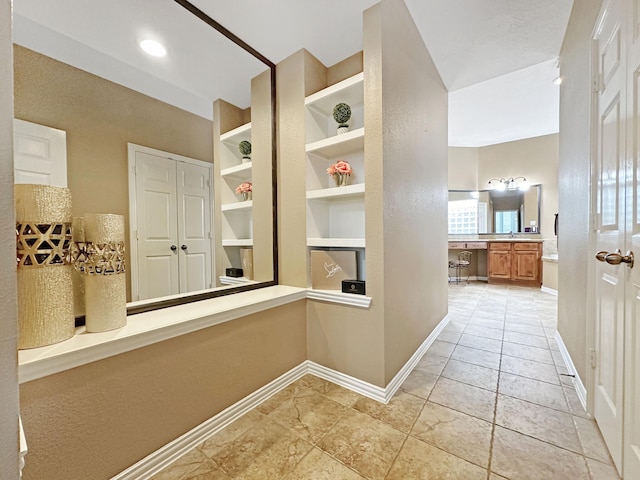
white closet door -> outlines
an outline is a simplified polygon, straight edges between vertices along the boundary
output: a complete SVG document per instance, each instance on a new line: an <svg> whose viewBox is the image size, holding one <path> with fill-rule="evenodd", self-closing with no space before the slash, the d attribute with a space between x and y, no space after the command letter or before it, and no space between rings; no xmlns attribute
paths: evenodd
<svg viewBox="0 0 640 480"><path fill-rule="evenodd" d="M136 194L137 216L137 256L139 300L165 296L179 293L179 266L177 224L178 226L176 175L176 161L138 151L136 151Z"/></svg>
<svg viewBox="0 0 640 480"><path fill-rule="evenodd" d="M14 183L27 184L39 184L63 187L67 187L66 131L61 130L17 119L14 119Z"/></svg>
<svg viewBox="0 0 640 480"><path fill-rule="evenodd" d="M178 232L180 247L180 292L189 292L206 289L212 287L211 209L210 179L211 169L197 165L178 162L177 167Z"/></svg>

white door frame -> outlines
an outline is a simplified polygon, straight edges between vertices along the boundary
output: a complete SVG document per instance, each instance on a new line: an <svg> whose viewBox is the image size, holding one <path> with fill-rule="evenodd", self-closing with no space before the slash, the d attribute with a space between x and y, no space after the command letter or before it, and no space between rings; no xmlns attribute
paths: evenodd
<svg viewBox="0 0 640 480"><path fill-rule="evenodd" d="M213 164L196 159L131 143L128 143L128 181L129 203L129 230L130 272L132 301L136 301L139 297L139 289L138 284L139 280L138 263L137 226L136 173L135 175L136 156L136 152L140 152L171 159L182 162L203 167L209 169L209 182L213 190ZM212 231L211 240L211 274L213 280L215 273L215 244L214 240L215 236ZM215 197L212 190L210 198L212 203L210 211L211 213L211 226L214 227L214 212L213 203Z"/></svg>

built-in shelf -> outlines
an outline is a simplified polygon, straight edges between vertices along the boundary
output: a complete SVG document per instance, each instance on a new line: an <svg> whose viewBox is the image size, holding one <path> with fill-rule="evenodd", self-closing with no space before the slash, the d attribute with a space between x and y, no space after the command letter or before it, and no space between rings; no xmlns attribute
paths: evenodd
<svg viewBox="0 0 640 480"><path fill-rule="evenodd" d="M361 248L365 248L365 238L307 238L307 247L338 247Z"/></svg>
<svg viewBox="0 0 640 480"><path fill-rule="evenodd" d="M252 162L247 162L227 168L221 170L219 174L223 177L232 177L247 180L251 179L252 171Z"/></svg>
<svg viewBox="0 0 640 480"><path fill-rule="evenodd" d="M249 239L246 238L242 239L223 239L222 242L222 246L227 247L246 247L253 246L253 239L247 238Z"/></svg>
<svg viewBox="0 0 640 480"><path fill-rule="evenodd" d="M238 143L243 140L250 140L251 122L240 126L220 135L220 141L225 142L229 142Z"/></svg>
<svg viewBox="0 0 640 480"><path fill-rule="evenodd" d="M307 191L306 195L308 200L328 200L341 198L356 197L364 195L365 191L365 184L356 184L354 185L349 185L341 187L336 187Z"/></svg>
<svg viewBox="0 0 640 480"><path fill-rule="evenodd" d="M328 87L305 98L305 104L307 107L317 111L323 115L332 115L333 109L336 103L336 97L339 97L339 101L351 105L363 102L363 89L364 73L361 72L355 75Z"/></svg>
<svg viewBox="0 0 640 480"><path fill-rule="evenodd" d="M306 152L325 158L331 158L340 155L346 155L358 151L364 150L364 126L340 135L336 135L310 143L306 144Z"/></svg>
<svg viewBox="0 0 640 480"><path fill-rule="evenodd" d="M247 211L251 209L253 205L251 200L243 201L225 204L220 207L223 212L235 211Z"/></svg>
<svg viewBox="0 0 640 480"><path fill-rule="evenodd" d="M345 293L335 290L327 290L307 289L307 298L310 299L323 301L353 306L363 308L369 308L373 298L364 295L360 295Z"/></svg>

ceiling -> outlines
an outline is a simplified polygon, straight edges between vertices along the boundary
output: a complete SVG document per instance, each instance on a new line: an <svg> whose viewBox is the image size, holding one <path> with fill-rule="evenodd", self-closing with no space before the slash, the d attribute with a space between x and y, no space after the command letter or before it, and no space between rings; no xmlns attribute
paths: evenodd
<svg viewBox="0 0 640 480"><path fill-rule="evenodd" d="M574 0L404 0L450 93L450 145L478 146L558 132L558 87L551 82L558 75L556 61ZM212 116L211 102L219 97L241 106L249 104L248 82L237 80L250 78L266 67L244 53L238 61L238 50L203 23L197 24L171 0L111 0L107 2L87 2L83 0L14 0L16 42L208 118ZM275 63L304 47L326 65L330 66L362 49L362 12L378 0L191 0L194 4ZM167 44L169 55L163 60L147 58L138 51L134 41L142 35L154 36Z"/></svg>

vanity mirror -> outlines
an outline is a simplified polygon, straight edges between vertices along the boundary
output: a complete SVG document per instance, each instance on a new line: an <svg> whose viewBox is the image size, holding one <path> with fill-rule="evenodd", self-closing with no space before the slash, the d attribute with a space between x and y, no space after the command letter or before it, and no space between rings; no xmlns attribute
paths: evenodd
<svg viewBox="0 0 640 480"><path fill-rule="evenodd" d="M477 191L463 190L449 190L448 199L448 233L453 235L478 234L540 233L540 209L541 185L532 185L526 190L481 190Z"/></svg>
<svg viewBox="0 0 640 480"><path fill-rule="evenodd" d="M66 153L63 165L64 183L72 190L74 218L89 213L115 213L126 217L127 285L128 310L130 314L277 284L275 141L275 65L216 22L210 2L174 0L111 0L107 2L14 0L14 37L15 117L27 128L34 124L66 135ZM226 268L237 267L247 249L251 251L254 277L225 280ZM253 183L253 201L242 204L232 190L247 179ZM144 39L163 43L166 56L149 56L137 44ZM243 139L252 142L252 161L243 165L238 145Z"/></svg>

